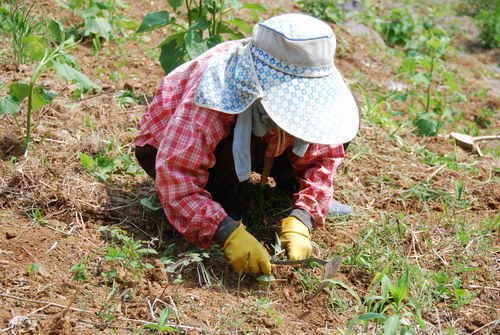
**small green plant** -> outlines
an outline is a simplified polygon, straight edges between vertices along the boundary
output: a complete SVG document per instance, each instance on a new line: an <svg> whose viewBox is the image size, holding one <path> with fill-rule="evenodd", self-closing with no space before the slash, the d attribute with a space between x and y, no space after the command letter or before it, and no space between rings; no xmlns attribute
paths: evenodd
<svg viewBox="0 0 500 335"><path fill-rule="evenodd" d="M459 277L455 277L451 278L446 270L442 270L433 276L437 284L435 287L436 297L441 300L453 299L452 307L458 308L467 304L472 300L474 296L467 291L461 287L461 281Z"/></svg>
<svg viewBox="0 0 500 335"><path fill-rule="evenodd" d="M48 221L44 219L39 208L34 208L31 213L28 214L28 217L41 225L47 225L48 223Z"/></svg>
<svg viewBox="0 0 500 335"><path fill-rule="evenodd" d="M460 13L473 17L477 26L478 26L480 30L479 39L484 47L491 48L498 48L500 45L500 6L498 0L462 0L459 6Z"/></svg>
<svg viewBox="0 0 500 335"><path fill-rule="evenodd" d="M92 39L93 47L95 51L101 50L101 39L108 40L116 38L119 33L124 34L124 29L136 29L136 21L125 17L122 12L127 7L118 0L72 0L67 3L60 0L57 0L60 6L64 8L72 11L74 15L79 16L83 22L71 28L70 31L77 37L87 37Z"/></svg>
<svg viewBox="0 0 500 335"><path fill-rule="evenodd" d="M43 38L34 36L29 36L23 39L26 50L29 54L30 58L37 62L32 72L30 81L27 84L21 81L13 83L9 86L9 94L7 97L0 99L0 114L7 114L12 115L21 135L23 132L20 125L16 118L16 114L20 112L21 106L21 102L26 99L28 100L26 113L25 140L25 145L26 149L25 156L27 156L31 139L33 129L32 122L32 115L45 105L50 104L57 94L46 90L43 84L37 84L38 79L45 73L51 69L55 70L57 75L63 78L73 82L83 91L87 91L93 88L98 89L101 88L76 69L77 65L76 60L66 52L74 47L78 44L70 38L51 50L49 46Z"/></svg>
<svg viewBox="0 0 500 335"><path fill-rule="evenodd" d="M120 269L126 270L131 277L120 278L121 281L125 281L131 278L134 288L146 270L153 268L153 266L142 259L151 254L157 254L156 250L152 248L152 242L143 241L134 239L133 236L128 236L127 231L117 227L102 226L97 229L103 233L109 234L111 238L109 242L110 244L104 248L105 251L104 260L109 261L112 267L111 270L102 272L102 276L109 281L114 281Z"/></svg>
<svg viewBox="0 0 500 335"><path fill-rule="evenodd" d="M333 0L319 0L321 1L313 0L302 0L296 2L301 5L303 9L315 17L323 20L328 21L335 23L339 23L343 21L343 14L341 10L337 5L345 1Z"/></svg>
<svg viewBox="0 0 500 335"><path fill-rule="evenodd" d="M396 8L387 13L381 20L375 20L375 27L382 35L389 46L393 46L397 45L401 46L405 49L409 49L414 47L415 43L414 37L418 27L412 14L408 10Z"/></svg>
<svg viewBox="0 0 500 335"><path fill-rule="evenodd" d="M403 102L409 101L408 109L413 119L413 124L416 128L418 136L435 136L444 126L445 122L453 122L458 112L452 108L451 103L455 101L465 101L465 97L459 90L456 80L456 75L446 70L442 57L450 44L450 39L445 31L430 24L426 24L424 32L419 41L418 47L405 55L398 76L405 76L407 81L412 84L412 88L403 94L399 94L394 97ZM448 99L443 89L447 89ZM443 85L437 85L441 81Z"/></svg>
<svg viewBox="0 0 500 335"><path fill-rule="evenodd" d="M143 327L148 329L152 329L157 331L160 332L168 331L169 332L181 332L175 327L166 325L170 316L171 312L170 308L166 307L161 311L158 319L156 323L149 323L144 325Z"/></svg>
<svg viewBox="0 0 500 335"><path fill-rule="evenodd" d="M257 4L247 4L241 5L238 1L210 0L201 1L191 0L167 0L173 15L166 11L153 12L146 15L136 33L143 33L167 26L174 29L174 33L167 37L161 44L160 62L163 69L167 74L178 66L191 59L195 58L210 48L224 41L223 35L227 34L232 39L238 39L244 37L241 30L250 35L251 29L244 20L232 17L232 11L243 9L265 12L266 8ZM180 11L184 2L185 11ZM182 24L183 20L188 24Z"/></svg>
<svg viewBox="0 0 500 335"><path fill-rule="evenodd" d="M479 38L484 46L490 48L496 48L500 47L500 7L497 0L497 3L493 10L489 9L489 10L482 9L475 17L476 23L481 30Z"/></svg>
<svg viewBox="0 0 500 335"><path fill-rule="evenodd" d="M144 198L140 200L140 204L152 211L158 211L162 209L161 203L157 192L153 193L153 194L146 198Z"/></svg>
<svg viewBox="0 0 500 335"><path fill-rule="evenodd" d="M7 0L0 8L0 30L12 44L12 56L15 62L20 63L25 63L29 58L29 54L27 50L29 45L26 41L30 36L39 37L43 22L39 20L39 16L34 12L35 2L30 5L26 3L13 0Z"/></svg>
<svg viewBox="0 0 500 335"><path fill-rule="evenodd" d="M131 105L134 104L138 104L142 101L142 97L138 95L137 95L131 90L126 90L122 92L121 92L119 96L118 97L119 104L121 109L123 109L127 108Z"/></svg>
<svg viewBox="0 0 500 335"><path fill-rule="evenodd" d="M350 322L349 329L353 330L354 324L358 322L362 322L366 331L370 319L377 324L383 324L384 334L401 334L414 334L414 332L409 326L403 326L401 321L405 318L411 318L425 331L426 325L422 317L420 303L416 300L407 297L409 286L409 273L406 269L398 279L393 283L386 274L388 266L381 273L377 273L371 283L372 289L363 304L366 312L354 319ZM380 288L380 294L376 293Z"/></svg>
<svg viewBox="0 0 500 335"><path fill-rule="evenodd" d="M258 308L262 308L265 312L267 317L273 317L273 319L276 325L280 325L283 323L283 319L279 314L279 312L271 307L269 302L267 298L265 297L261 297L256 301L256 305Z"/></svg>
<svg viewBox="0 0 500 335"><path fill-rule="evenodd" d="M99 154L93 157L83 153L79 153L79 158L83 168L93 173L100 181L108 181L112 174L120 172L127 174L137 174L141 173L140 169L135 161L127 154L121 154L117 157L112 157L105 154Z"/></svg>
<svg viewBox="0 0 500 335"><path fill-rule="evenodd" d="M270 286L276 282L276 278L272 275L262 275L257 278L258 282L262 285L264 289L269 290Z"/></svg>
<svg viewBox="0 0 500 335"><path fill-rule="evenodd" d="M37 263L33 263L35 264L32 264L26 268L26 272L27 271L31 273L37 272L41 267L41 264Z"/></svg>

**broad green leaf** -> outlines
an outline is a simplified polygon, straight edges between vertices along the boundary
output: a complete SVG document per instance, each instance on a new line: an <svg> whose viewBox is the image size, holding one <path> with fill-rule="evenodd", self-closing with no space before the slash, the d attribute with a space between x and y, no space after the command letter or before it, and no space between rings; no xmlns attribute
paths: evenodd
<svg viewBox="0 0 500 335"><path fill-rule="evenodd" d="M144 18L140 26L136 32L137 33L141 33L153 30L167 25L170 23L169 18L169 13L165 11L158 11L160 12L155 12L147 14Z"/></svg>
<svg viewBox="0 0 500 335"><path fill-rule="evenodd" d="M57 95L56 93L45 90L44 86L38 85L33 89L32 98L32 111L33 113L37 112L40 108L51 103L52 101Z"/></svg>
<svg viewBox="0 0 500 335"><path fill-rule="evenodd" d="M235 26L241 30L248 34L251 34L252 32L252 27L247 24L243 19L237 18L233 18L232 20L228 21L231 24Z"/></svg>
<svg viewBox="0 0 500 335"><path fill-rule="evenodd" d="M65 30L61 23L56 20L52 19L49 23L48 28L49 26L50 35L53 40L59 42L61 42L65 40Z"/></svg>
<svg viewBox="0 0 500 335"><path fill-rule="evenodd" d="M427 85L429 84L429 79L422 73L418 72L409 76L409 80L414 83L423 83Z"/></svg>
<svg viewBox="0 0 500 335"><path fill-rule="evenodd" d="M93 170L96 166L96 164L93 158L83 153L80 153L79 156L80 161L83 167L87 170Z"/></svg>
<svg viewBox="0 0 500 335"><path fill-rule="evenodd" d="M161 65L166 75L173 70L185 62L188 55L185 48L178 45L177 40L173 39L166 43L161 46L161 53L159 58Z"/></svg>
<svg viewBox="0 0 500 335"><path fill-rule="evenodd" d="M192 31L199 30L204 30L210 27L211 23L210 21L207 21L206 17L202 16L203 17L199 17L190 27L189 26L188 33Z"/></svg>
<svg viewBox="0 0 500 335"><path fill-rule="evenodd" d="M238 40L246 37L242 34L243 33L237 32L235 33L231 33L229 34L229 38L232 40Z"/></svg>
<svg viewBox="0 0 500 335"><path fill-rule="evenodd" d="M158 254L158 253L155 249L147 248L142 248L137 250L137 253L139 253L143 255L148 254Z"/></svg>
<svg viewBox="0 0 500 335"><path fill-rule="evenodd" d="M404 59L402 65L403 70L407 72L412 73L415 71L417 64L415 58L410 57Z"/></svg>
<svg viewBox="0 0 500 335"><path fill-rule="evenodd" d="M105 174L102 173L96 170L92 173L101 181L106 182L110 177L109 175Z"/></svg>
<svg viewBox="0 0 500 335"><path fill-rule="evenodd" d="M276 278L272 275L262 275L257 278L257 279L261 285L262 285L265 287L269 287L272 283L276 282Z"/></svg>
<svg viewBox="0 0 500 335"><path fill-rule="evenodd" d="M184 46L184 39L186 32L184 31L168 36L158 47L164 47L162 46L173 41L175 41L177 45L177 46L182 47Z"/></svg>
<svg viewBox="0 0 500 335"><path fill-rule="evenodd" d="M208 48L210 48L219 44L225 41L223 39L220 35L216 35L214 36L213 36L207 40L207 44Z"/></svg>
<svg viewBox="0 0 500 335"><path fill-rule="evenodd" d="M100 91L101 87L93 82L89 79L82 73L66 64L56 62L52 65L56 70L57 75L70 81L76 84L81 90L85 91L94 88Z"/></svg>
<svg viewBox="0 0 500 335"><path fill-rule="evenodd" d="M170 308L167 307L162 310L158 319L158 325L163 326L166 324L170 316L171 310L170 312Z"/></svg>
<svg viewBox="0 0 500 335"><path fill-rule="evenodd" d="M384 335L392 335L396 334L400 324L400 321L398 315L393 315L387 319L384 324Z"/></svg>
<svg viewBox="0 0 500 335"><path fill-rule="evenodd" d="M155 193L153 194L147 198L144 198L140 200L140 204L149 209L152 211L157 211L161 209L162 208L161 203L159 199L159 197L157 193Z"/></svg>
<svg viewBox="0 0 500 335"><path fill-rule="evenodd" d="M183 4L183 0L167 0L168 3L174 11L175 12L177 12L178 8Z"/></svg>
<svg viewBox="0 0 500 335"><path fill-rule="evenodd" d="M349 330L352 330L354 326L354 324L360 321L373 320L379 319L386 320L387 318L386 316L381 314L375 313L367 313L360 315L358 318L354 319L352 319L348 326Z"/></svg>
<svg viewBox="0 0 500 335"><path fill-rule="evenodd" d="M259 4L251 3L247 3L242 6L241 9L248 9L262 12L266 12L268 11L267 7ZM233 8L237 9L234 7L233 7Z"/></svg>
<svg viewBox="0 0 500 335"><path fill-rule="evenodd" d="M115 168L115 163L114 158L108 157L104 157L100 156L102 157L97 157L95 161L97 167L101 173L105 174L113 172Z"/></svg>
<svg viewBox="0 0 500 335"><path fill-rule="evenodd" d="M445 43L442 43L442 41L440 39L433 35L427 42L430 47L436 49L440 47L445 45Z"/></svg>
<svg viewBox="0 0 500 335"><path fill-rule="evenodd" d="M126 18L115 21L115 25L121 27L131 30L133 30L137 28L137 23L135 20L131 19L124 19Z"/></svg>
<svg viewBox="0 0 500 335"><path fill-rule="evenodd" d="M88 36L92 34L102 37L109 41L110 38L110 34L114 31L108 19L104 18L96 17L91 17L86 19L85 18L84 31L84 36Z"/></svg>
<svg viewBox="0 0 500 335"><path fill-rule="evenodd" d="M99 9L96 7L98 6L91 6L89 7L78 11L78 15L85 19L98 17L97 16Z"/></svg>
<svg viewBox="0 0 500 335"><path fill-rule="evenodd" d="M3 114L8 114L13 115L19 112L20 110L20 103L19 101L16 97L8 95L7 97L0 99L0 115Z"/></svg>
<svg viewBox="0 0 500 335"><path fill-rule="evenodd" d="M218 34L231 33L235 33L235 30L231 27L223 23L221 23L217 32Z"/></svg>
<svg viewBox="0 0 500 335"><path fill-rule="evenodd" d="M36 37L31 35L21 39L21 43L22 43L24 47L24 51L31 59L39 61L42 60L43 57L46 51L46 47L44 39L40 37Z"/></svg>
<svg viewBox="0 0 500 335"><path fill-rule="evenodd" d="M392 99L393 99L393 101L405 102L407 99L408 95L407 93L405 94L398 94L394 95Z"/></svg>
<svg viewBox="0 0 500 335"><path fill-rule="evenodd" d="M437 134L438 128L438 122L432 119L432 114L428 113L419 116L414 122L418 129L418 136L434 136Z"/></svg>
<svg viewBox="0 0 500 335"><path fill-rule="evenodd" d="M185 47L188 54L191 59L193 59L197 57L207 50L208 50L207 42L206 41L201 35L201 34L196 31L189 30L186 34L185 39Z"/></svg>
<svg viewBox="0 0 500 335"><path fill-rule="evenodd" d="M18 101L22 102L29 94L29 85L21 82L17 82L12 84L11 84L9 88L9 94L14 97L16 97Z"/></svg>
<svg viewBox="0 0 500 335"><path fill-rule="evenodd" d="M432 59L428 57L424 57L420 63L420 64L424 69L429 70L431 69L432 65Z"/></svg>

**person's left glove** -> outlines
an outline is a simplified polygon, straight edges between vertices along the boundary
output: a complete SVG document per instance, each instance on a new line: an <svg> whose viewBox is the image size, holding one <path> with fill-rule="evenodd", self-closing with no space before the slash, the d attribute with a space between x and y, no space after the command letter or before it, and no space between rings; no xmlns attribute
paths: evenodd
<svg viewBox="0 0 500 335"><path fill-rule="evenodd" d="M225 253L234 269L237 272L243 271L243 272L257 275L261 273L267 275L271 275L271 268L270 257L267 251L252 234L246 231L246 228L241 222L238 227L232 232L225 242L222 249Z"/></svg>
<svg viewBox="0 0 500 335"><path fill-rule="evenodd" d="M279 237L282 245L286 248L289 260L299 260L307 258L312 255L312 250L311 239L309 229L307 226L295 217L290 216L281 221L281 231Z"/></svg>

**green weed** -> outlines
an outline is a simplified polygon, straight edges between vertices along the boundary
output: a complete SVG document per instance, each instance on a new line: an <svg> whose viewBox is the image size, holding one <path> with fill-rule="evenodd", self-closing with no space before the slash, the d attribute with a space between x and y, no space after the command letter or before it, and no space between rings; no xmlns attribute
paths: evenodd
<svg viewBox="0 0 500 335"><path fill-rule="evenodd" d="M389 46L393 46L397 45L401 46L405 49L409 49L414 48L415 42L414 37L418 27L412 14L408 10L396 8L390 11L379 20L375 20L375 27L382 35Z"/></svg>
<svg viewBox="0 0 500 335"><path fill-rule="evenodd" d="M135 21L126 17L122 13L126 6L118 0L72 0L67 3L60 0L56 0L62 7L72 11L73 14L79 17L83 22L74 26L70 30L75 38L84 37L92 38L93 50L100 51L102 44L101 39L110 40L117 38L119 34L125 34L125 29L134 29L138 26Z"/></svg>
<svg viewBox="0 0 500 335"><path fill-rule="evenodd" d="M315 17L323 20L335 23L339 23L343 21L343 14L341 10L337 5L343 2L338 0L322 0L318 1L312 0L303 0L296 2L301 5L303 9Z"/></svg>
<svg viewBox="0 0 500 335"><path fill-rule="evenodd" d="M128 235L127 231L117 227L102 226L97 229L103 233L109 234L110 237L109 244L105 249L106 253L103 258L115 265L111 270L102 273L103 277L110 281L114 281L118 273L118 269L123 269L130 274L134 287L142 277L146 270L153 268L153 266L142 260L146 255L157 254L156 250L152 248L152 241L137 240ZM121 278L122 281L128 278Z"/></svg>
<svg viewBox="0 0 500 335"><path fill-rule="evenodd" d="M14 0L7 0L0 8L0 28L2 32L12 44L12 56L15 62L20 63L24 63L30 59L29 49L31 45L26 41L33 37L40 37L40 35L44 22L39 20L39 15L34 12L35 2L31 5Z"/></svg>
<svg viewBox="0 0 500 335"><path fill-rule="evenodd" d="M34 208L28 215L28 217L38 223L43 226L48 224L48 221L44 219L39 208Z"/></svg>
<svg viewBox="0 0 500 335"><path fill-rule="evenodd" d="M484 46L491 48L496 48L500 47L500 9L497 5L496 8L493 12L489 10L481 10L475 17L476 22L481 30L479 37Z"/></svg>
<svg viewBox="0 0 500 335"><path fill-rule="evenodd" d="M405 270L393 283L387 274L390 263L382 272L376 274L371 283L371 291L364 300L362 308L365 312L350 322L349 329L353 330L355 323L360 322L364 324L364 331L366 331L370 320L376 324L381 324L383 328L384 334L404 334L415 332L408 326L403 326L402 319L412 319L421 329L426 330L426 325L421 313L421 304L415 299L408 298L409 282L409 271Z"/></svg>
<svg viewBox="0 0 500 335"><path fill-rule="evenodd" d="M140 104L143 99L143 97L137 95L131 90L123 90L118 97L119 104L121 109L125 109L129 107L133 104Z"/></svg>
<svg viewBox="0 0 500 335"><path fill-rule="evenodd" d="M81 153L79 155L80 162L83 168L91 172L100 180L105 182L109 180L112 174L118 173L131 174L138 174L142 173L141 170L135 160L128 154L120 153L117 157L109 156L106 154L99 154L94 157Z"/></svg>
<svg viewBox="0 0 500 335"><path fill-rule="evenodd" d="M166 307L161 311L157 321L156 323L152 323L146 324L142 327L149 329L153 329L159 332L166 332L164 331L173 332L181 332L176 328L172 326L168 326L167 323L170 316L171 312L170 308Z"/></svg>

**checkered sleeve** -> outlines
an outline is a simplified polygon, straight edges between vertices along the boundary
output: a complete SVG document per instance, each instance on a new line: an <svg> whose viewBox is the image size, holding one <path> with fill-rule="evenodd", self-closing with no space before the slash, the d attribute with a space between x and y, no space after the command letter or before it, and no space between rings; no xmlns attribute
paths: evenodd
<svg viewBox="0 0 500 335"><path fill-rule="evenodd" d="M215 163L215 157L213 153L220 140L229 133L230 127L224 120L225 116L221 113L210 110L197 108L199 112L210 116L196 122L191 119L175 116L170 121L164 131L164 136L158 149L156 164L156 185L163 208L170 223L190 242L201 247L208 247L213 243L212 238L218 226L227 215L219 203L212 201L211 196L204 188L207 183L209 175L208 171Z"/></svg>
<svg viewBox="0 0 500 335"><path fill-rule="evenodd" d="M290 161L294 169L302 172L298 175L299 187L299 191L294 196L294 208L299 208L304 210L311 214L315 226L324 225L325 217L333 196L333 180L338 166L344 158L344 150L342 145L328 145L310 144L303 158L290 153Z"/></svg>

